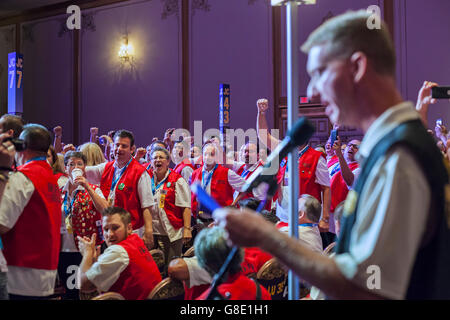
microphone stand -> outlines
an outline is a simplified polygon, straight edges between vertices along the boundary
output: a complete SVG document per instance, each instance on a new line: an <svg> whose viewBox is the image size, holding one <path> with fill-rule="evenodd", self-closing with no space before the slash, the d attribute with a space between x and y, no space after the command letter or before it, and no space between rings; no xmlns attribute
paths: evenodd
<svg viewBox="0 0 450 320"><path fill-rule="evenodd" d="M205 300L228 300L228 298L224 297L218 292L217 287L222 283L230 265L237 253L239 248L238 246L233 246L219 272L214 275L212 284L211 284L209 293ZM257 186L262 182L266 182L270 185L267 193L266 199L261 201L256 211L261 212L265 205L268 197L272 198L276 191L278 187L278 185L274 175L268 177L267 176L262 179L254 179L252 183L246 186L244 191L247 191ZM257 176L261 178L261 175Z"/></svg>

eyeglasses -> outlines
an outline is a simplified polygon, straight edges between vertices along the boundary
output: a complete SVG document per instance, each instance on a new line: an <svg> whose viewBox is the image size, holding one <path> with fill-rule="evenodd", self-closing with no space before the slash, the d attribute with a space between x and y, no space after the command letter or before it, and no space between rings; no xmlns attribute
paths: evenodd
<svg viewBox="0 0 450 320"><path fill-rule="evenodd" d="M352 147L356 149L359 149L359 145L355 144L348 144L349 149L351 147Z"/></svg>

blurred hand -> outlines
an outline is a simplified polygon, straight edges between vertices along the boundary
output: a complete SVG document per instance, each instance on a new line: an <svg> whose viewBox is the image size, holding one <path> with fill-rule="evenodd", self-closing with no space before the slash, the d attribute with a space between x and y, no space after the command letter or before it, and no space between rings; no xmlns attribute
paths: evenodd
<svg viewBox="0 0 450 320"><path fill-rule="evenodd" d="M329 222L325 222L324 220L320 220L318 226L320 232L328 232L329 230Z"/></svg>
<svg viewBox="0 0 450 320"><path fill-rule="evenodd" d="M57 137L61 137L62 135L62 128L61 126L57 126L53 128L54 135Z"/></svg>
<svg viewBox="0 0 450 320"><path fill-rule="evenodd" d="M340 138L341 137L337 136L336 140L333 145L332 147L334 151L336 156L338 156L342 155L341 142Z"/></svg>
<svg viewBox="0 0 450 320"><path fill-rule="evenodd" d="M189 243L189 242L192 238L191 230L188 228L183 228L183 244L185 244Z"/></svg>
<svg viewBox="0 0 450 320"><path fill-rule="evenodd" d="M152 232L146 231L145 231L142 238L148 250L151 250L154 246L154 241Z"/></svg>
<svg viewBox="0 0 450 320"><path fill-rule="evenodd" d="M431 88L437 86L438 86L438 84L433 82L425 81L419 91L418 96L416 107L416 110L420 111L424 106L428 106L429 104L433 104L437 102L437 99L431 97Z"/></svg>
<svg viewBox="0 0 450 320"><path fill-rule="evenodd" d="M153 137L152 142L152 143L158 141L159 140L158 137Z"/></svg>
<svg viewBox="0 0 450 320"><path fill-rule="evenodd" d="M77 177L76 177L74 181L73 181L76 186L80 186L79 185L85 188L89 187L88 186L88 183L85 177L83 176L79 176Z"/></svg>
<svg viewBox="0 0 450 320"><path fill-rule="evenodd" d="M257 100L257 105L258 113L262 113L263 114L267 111L269 106L268 104L268 100L264 98Z"/></svg>
<svg viewBox="0 0 450 320"><path fill-rule="evenodd" d="M96 244L96 234L94 233L91 238L87 237L86 236L82 237L78 236L79 246L79 250L83 257L87 254L91 253L95 259L97 253Z"/></svg>
<svg viewBox="0 0 450 320"><path fill-rule="evenodd" d="M98 131L99 131L97 127L91 127L90 130L91 135L95 136L98 135Z"/></svg>
<svg viewBox="0 0 450 320"><path fill-rule="evenodd" d="M135 159L138 160L142 158L146 155L146 151L147 152L145 148L141 147L140 147L138 148L137 148L136 152Z"/></svg>
<svg viewBox="0 0 450 320"><path fill-rule="evenodd" d="M0 134L0 166L5 167L11 168L14 162L15 150L14 146L11 141L2 142L7 138L13 136L9 133L2 133L4 134Z"/></svg>
<svg viewBox="0 0 450 320"><path fill-rule="evenodd" d="M62 154L63 152L64 154L70 151L76 151L76 149L74 145L72 144L68 144L64 146Z"/></svg>
<svg viewBox="0 0 450 320"><path fill-rule="evenodd" d="M246 209L242 210L227 208L222 208L214 211L213 216L219 226L226 229L228 238L227 243L245 247L261 246L260 245L266 237L270 237L273 232L278 232L274 225L267 221L259 214L253 211Z"/></svg>

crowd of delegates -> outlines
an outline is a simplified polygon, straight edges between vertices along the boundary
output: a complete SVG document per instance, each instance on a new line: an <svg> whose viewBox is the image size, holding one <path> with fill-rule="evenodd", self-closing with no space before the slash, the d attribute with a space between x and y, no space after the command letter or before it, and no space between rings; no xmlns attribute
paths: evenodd
<svg viewBox="0 0 450 320"><path fill-rule="evenodd" d="M154 138L149 145L137 147L131 130L119 129L100 136L98 128L90 128L91 140L78 146L63 143L63 128L59 126L50 131L40 124L26 124L22 118L14 115L3 115L0 120L0 299L51 299L55 294L55 286L62 287L62 299L78 299L81 292L118 292L126 299L146 299L154 288L166 277L184 281L186 299L205 299L209 294L208 288L231 250L230 240L247 246L239 250L217 292L228 299L271 299L269 292L253 279L264 263L276 257L288 267L292 268L333 297L375 297L349 284L341 275L333 277L328 274L315 275L319 265L327 266L328 271L337 269L326 259L327 249L338 238L352 250L347 230L341 234L340 221L347 196L363 191L359 181L368 179L360 169L360 144L368 144L367 139L342 141L339 134L333 142L331 135L323 148L315 148L307 143L299 147L298 163L300 183L299 193L294 201L298 201L299 241L292 242L286 234L289 229L288 162L281 158L276 178L278 189L274 197L268 200L264 184L248 192L245 188L246 182L264 163L268 153L279 145L280 141L268 133L266 114L270 104L265 98L256 102L258 136L261 142L249 141L236 151L225 148L220 137L206 136L203 145L194 145L192 137L186 135L174 141L174 128L167 129L162 139ZM431 89L437 83L425 82L419 92L416 111L404 104L396 109L428 127L427 114L430 105L437 101L431 98ZM442 122L437 122L434 130L425 135L429 145L436 143L446 161L450 159L450 135ZM238 209L217 210L215 216L192 194L190 185L198 183L221 207ZM163 268L158 267L151 254L152 249L160 249L164 255ZM345 293L333 291L337 282L349 288ZM324 293L314 289L310 298L317 299L324 298ZM341 263L357 268L356 262L340 257ZM194 257L183 257L183 253L193 245ZM283 242L286 246L281 253L275 244ZM339 120L348 115L332 116L330 120ZM259 216L249 211L259 208ZM302 282L302 286L309 288L311 283ZM389 122L389 114L380 120ZM302 255L313 261L305 263ZM376 133L369 131L369 135L376 138ZM382 192L374 187L370 192ZM323 282L327 276L331 282Z"/></svg>
<svg viewBox="0 0 450 320"><path fill-rule="evenodd" d="M23 148L11 152L11 141L0 145L0 192L8 185L0 205L0 230L2 237L0 292L2 299L47 299L54 294L55 283L64 287L63 299L79 299L79 291L120 292L126 299L145 299L162 278L168 276L185 282L186 299L204 299L213 277L220 267L230 249L225 240L223 229L215 225L210 213L190 191L190 184L198 183L222 206L250 207L254 211L266 198L263 186L248 192L242 192L246 181L263 163L268 151L258 143L247 142L236 153L224 155L220 139L214 136L206 138L203 146L194 145L190 136L173 142L173 129L168 129L162 141L156 138L145 148L135 146L133 133L126 130L113 131L98 137L98 128L91 128L91 141L78 146L62 143L62 127L53 128L54 139L52 144L50 131L38 124L26 124L19 116L5 115L0 118L1 140L23 139ZM339 234L339 216L333 219L334 214L342 205L360 172L357 156L360 140L349 140L344 146L338 135L335 141L328 140L324 147L314 149L307 144L299 147L299 240L313 251L322 252ZM242 250L233 262L227 280L219 289L222 294L231 293L231 299L254 299L257 292L247 276L255 274L271 255L255 247ZM288 233L287 163L283 158L277 176L279 189L276 195L265 204L263 212L271 214L278 230ZM432 82L425 82L420 91L416 108L426 124L427 107L436 101L430 98ZM438 123L435 128L435 141L448 161L450 137L444 124ZM268 128L265 116L269 101L261 99L257 101L257 128L259 133ZM148 251L157 248L164 252L164 269L159 270ZM182 258L183 251L194 245L196 254L193 258ZM280 142L268 134L268 150L275 148ZM265 289L261 288L262 299L271 298ZM45 235L37 230L49 230Z"/></svg>

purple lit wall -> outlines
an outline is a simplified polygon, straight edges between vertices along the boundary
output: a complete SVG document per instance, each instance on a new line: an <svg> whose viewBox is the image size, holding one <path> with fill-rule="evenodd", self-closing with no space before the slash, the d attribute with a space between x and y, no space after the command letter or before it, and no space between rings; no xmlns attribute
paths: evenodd
<svg viewBox="0 0 450 320"><path fill-rule="evenodd" d="M90 126L98 126L101 134L119 128L129 128L135 133L137 145L144 146L155 136L162 137L166 128L182 126L182 58L181 1L134 0L82 11L83 17L80 45L81 60L80 79L80 142L88 139ZM209 0L205 1L190 1L189 70L190 127L192 132L194 120L203 120L203 130L218 126L218 85L223 82L231 84L231 128L255 128L256 116L256 100L263 96L273 101L272 9L266 0ZM61 124L64 128L64 142L68 143L77 138L72 136L73 92L73 33L62 31L66 15L21 23L21 51L25 54L24 89L24 116L28 121L39 122L50 128ZM450 86L450 42L446 41L450 23L446 16L450 10L450 0L394 0L394 36L398 57L397 79L399 87L404 97L415 102L419 88L425 79ZM352 9L366 8L376 3L383 10L383 0L318 0L316 6L301 6L299 10L299 39L302 44L309 33L327 17ZM14 26L0 27L0 112L6 112L7 54L15 48ZM121 64L117 55L122 38L127 31L136 53L133 68ZM450 124L450 102L441 101L430 109L429 118L431 126L439 116ZM281 96L286 96L285 65L285 10L282 10L282 35ZM300 94L305 94L309 78L306 72L306 55L300 54ZM269 126L274 127L273 119L269 117Z"/></svg>

